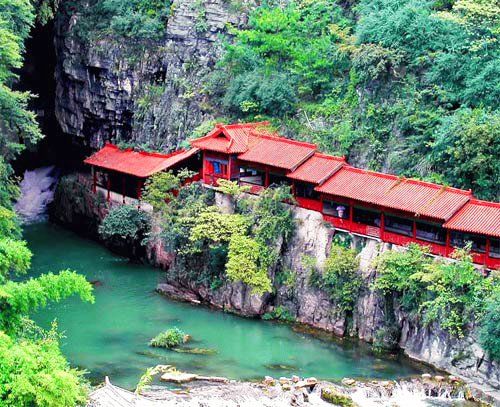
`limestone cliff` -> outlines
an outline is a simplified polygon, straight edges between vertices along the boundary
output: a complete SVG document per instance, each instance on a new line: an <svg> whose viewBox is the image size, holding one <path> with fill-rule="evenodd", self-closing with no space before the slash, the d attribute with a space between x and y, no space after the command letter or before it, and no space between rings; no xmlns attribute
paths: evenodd
<svg viewBox="0 0 500 407"><path fill-rule="evenodd" d="M261 296L253 295L245 284L225 282L221 287L215 288L208 283L196 283L187 275L168 273L172 256L164 250L160 238L149 242L144 260L167 271L165 281L157 288L162 292L177 299L206 304L244 316L259 317L277 307L285 308L297 322L327 331L339 336L353 336L371 343L377 338L377 333L388 327L388 317L383 298L370 288L376 274L370 265L372 259L387 250L403 250L399 247L371 239L353 236L353 245L362 248L359 254L363 285L352 315L348 317L337 309L327 294L309 283L310 272L301 259L303 254L313 256L320 265L327 256L336 232L334 228L324 222L320 213L301 208L293 208L296 225L295 234L288 246L282 250L283 267L289 268L293 275L293 282L278 284L276 277L279 270L271 270L269 276L275 283L275 292ZM471 388L500 399L500 365L488 360L473 334L461 339L452 338L436 325L424 326L418 318L409 316L400 310L397 305L390 311L395 319L391 324L398 347L411 357L464 378L474 384ZM107 212L110 204L90 194L90 186L82 187L82 177L66 181L58 187L52 212L55 219L66 224L79 224L78 229L82 230L81 222L86 223L89 229L95 228ZM227 199L219 193L215 203L225 210L231 210ZM474 332L472 325L468 332Z"/></svg>
<svg viewBox="0 0 500 407"><path fill-rule="evenodd" d="M78 36L75 28L81 16L70 12L61 12L57 17L55 27L55 41L57 60L55 74L57 87L55 108L57 118L65 135L78 139L82 145L98 148L107 140L120 141L130 141L159 149L175 150L194 127L215 113L201 90L203 81L211 71L220 54L221 40L229 36L227 26L241 27L246 21L245 13L231 11L231 3L223 0L208 0L201 2L193 0L174 0L171 7L172 13L167 22L164 39L147 47L139 46L133 49L119 41L104 37L84 41ZM203 28L199 27L200 12L203 19Z"/></svg>

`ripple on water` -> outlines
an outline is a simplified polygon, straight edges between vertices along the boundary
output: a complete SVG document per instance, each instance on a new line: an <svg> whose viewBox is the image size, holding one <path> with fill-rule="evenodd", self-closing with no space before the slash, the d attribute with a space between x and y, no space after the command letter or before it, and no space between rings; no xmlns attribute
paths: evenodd
<svg viewBox="0 0 500 407"><path fill-rule="evenodd" d="M96 304L87 304L73 298L45 309L33 316L43 327L49 327L52 320L57 317L60 329L67 335L61 342L63 352L73 365L81 366L91 371L91 377L110 376L115 384L132 390L142 373L149 367L158 363L175 365L181 370L224 376L237 379L261 378L268 374L275 374L280 371L268 367L278 365L291 368L281 370L288 375L298 372L302 375L337 380L343 377L392 378L427 372L428 368L416 365L398 355L394 360L375 357L362 344L335 340L332 335L323 333L318 337L314 336L318 331L287 325L242 318L199 306L170 301L153 291L164 274L152 268L131 263L111 253L93 241L81 238L71 232L50 224L40 224L27 226L25 237L34 254L30 277L55 270L69 268L86 275L89 280L100 280L103 284L95 288ZM150 339L159 333L175 325L194 338L193 347L215 349L218 353L210 356L171 352L164 350L154 351L148 345Z"/></svg>

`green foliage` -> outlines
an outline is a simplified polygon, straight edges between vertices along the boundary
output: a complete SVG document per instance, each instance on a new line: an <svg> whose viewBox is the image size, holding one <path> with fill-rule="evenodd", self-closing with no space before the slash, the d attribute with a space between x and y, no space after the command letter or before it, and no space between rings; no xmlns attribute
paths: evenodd
<svg viewBox="0 0 500 407"><path fill-rule="evenodd" d="M163 211L168 204L169 201L173 199L173 190L178 189L181 183L181 179L170 171L165 171L153 175L147 179L142 195L142 200L152 205L155 210Z"/></svg>
<svg viewBox="0 0 500 407"><path fill-rule="evenodd" d="M120 205L112 208L99 226L98 232L101 237L106 240L117 238L125 240L142 240L149 231L150 229L150 218L147 213L135 207L127 205Z"/></svg>
<svg viewBox="0 0 500 407"><path fill-rule="evenodd" d="M271 281L267 275L267 270L268 262L265 256L266 252L264 248L255 240L249 237L239 234L234 234L229 241L228 260L226 264L226 271L227 275L231 281L241 281L251 287L253 294L261 294L272 291L271 286Z"/></svg>
<svg viewBox="0 0 500 407"><path fill-rule="evenodd" d="M450 116L442 119L440 126L436 130L432 153L429 157L429 164L448 179L452 179L463 187L472 188L476 196L483 199L500 200L500 192L498 186L500 182L500 163L496 158L500 157L500 115L483 109L461 109Z"/></svg>
<svg viewBox="0 0 500 407"><path fill-rule="evenodd" d="M295 228L292 211L292 207L283 204L284 201L293 202L294 199L288 186L282 186L278 187L264 189L260 194L258 199L253 201L252 211L256 224L254 229L255 239L264 246L269 247L275 246L277 239L282 238L286 244L291 237Z"/></svg>
<svg viewBox="0 0 500 407"><path fill-rule="evenodd" d="M26 245L26 242L9 238L0 238L0 283L4 282L10 271L13 271L18 274L25 274L29 268L32 255Z"/></svg>
<svg viewBox="0 0 500 407"><path fill-rule="evenodd" d="M214 207L209 207L194 218L189 239L192 241L200 241L207 240L214 243L225 242L229 242L234 235L244 235L250 226L251 220L248 216L237 214L225 214L221 213Z"/></svg>
<svg viewBox="0 0 500 407"><path fill-rule="evenodd" d="M117 39L125 37L128 41L142 43L160 40L164 35L168 18L171 13L171 0L93 0L86 8L78 7L78 2L74 5L85 15L77 23L77 31L84 39L94 36L109 36Z"/></svg>
<svg viewBox="0 0 500 407"><path fill-rule="evenodd" d="M496 292L486 301L485 312L480 324L480 329L479 334L481 346L493 360L500 361L500 291L496 290Z"/></svg>
<svg viewBox="0 0 500 407"><path fill-rule="evenodd" d="M82 373L74 369L70 369L67 362L60 352L56 338L52 336L44 340L32 341L24 339L16 340L0 331L0 407L23 406L56 407L64 407L80 405L84 405L86 401L86 388L81 385Z"/></svg>
<svg viewBox="0 0 500 407"><path fill-rule="evenodd" d="M301 260L312 268L313 272L310 278L310 283L328 293L341 312L352 312L362 283L362 279L358 274L359 261L356 256L356 251L338 245L332 244L330 252L325 262L321 273L315 270L311 260L306 257Z"/></svg>
<svg viewBox="0 0 500 407"><path fill-rule="evenodd" d="M491 293L495 284L492 278L485 278L474 268L471 257L466 250L458 249L453 253L457 261L450 263L434 263L426 267L424 271L416 272L411 278L417 282L425 284L427 290L431 297L420 306L424 314L424 322L429 323L435 321L439 321L440 326L454 336L463 337L465 327L472 318L480 318L484 310L484 301Z"/></svg>
<svg viewBox="0 0 500 407"><path fill-rule="evenodd" d="M273 308L271 312L265 313L262 317L262 319L267 320L277 320L287 322L291 322L295 321L295 319L285 307L281 306L277 306Z"/></svg>
<svg viewBox="0 0 500 407"><path fill-rule="evenodd" d="M374 262L378 272L377 278L373 287L388 296L396 296L404 310L422 315L424 323L428 324L434 322L453 336L462 337L467 324L475 320L479 320L483 314L486 300L492 293L496 283L494 275L485 279L474 267L471 258L467 250L459 249L454 251L455 262L433 262L425 256L426 250L415 244L411 244L405 252L397 252L385 253Z"/></svg>
<svg viewBox="0 0 500 407"><path fill-rule="evenodd" d="M66 270L56 274L50 273L41 275L40 277L30 279L25 282L20 283L9 281L3 285L0 285L0 330L5 332L11 335L21 328L23 318L27 317L29 312L34 311L41 307L45 307L50 302L58 302L77 293L82 300L93 303L92 286L88 283L84 277L70 270Z"/></svg>
<svg viewBox="0 0 500 407"><path fill-rule="evenodd" d="M186 334L176 327L174 327L163 332L154 337L150 342L150 346L157 347L170 348L174 348L183 343Z"/></svg>
<svg viewBox="0 0 500 407"><path fill-rule="evenodd" d="M419 284L417 280L410 278L417 272L423 272L427 266L431 264L432 259L426 255L429 249L414 243L408 245L407 250L402 252L391 251L387 251L372 261L372 266L377 269L377 277L373 285L373 288L380 291L385 295L390 295L394 292L398 294L399 302L404 311L416 311L426 298L426 291L424 286Z"/></svg>
<svg viewBox="0 0 500 407"><path fill-rule="evenodd" d="M230 196L234 198L239 198L243 193L247 192L252 188L249 186L240 186L237 181L232 181L224 179L218 179L218 186L214 188L217 191L225 194Z"/></svg>
<svg viewBox="0 0 500 407"><path fill-rule="evenodd" d="M13 70L20 68L22 64L22 53L24 49L23 43L30 31L35 17L31 3L27 0L1 0L0 5L0 53L0 156L9 160L24 148L22 140L34 143L42 137L35 118L35 114L27 109L28 100L32 96L26 92L13 91L12 86L17 77Z"/></svg>
<svg viewBox="0 0 500 407"><path fill-rule="evenodd" d="M497 3L486 0L433 1L407 0L362 0L340 6L332 1L305 1L277 5L267 1L251 12L248 27L242 30L233 30L236 36L233 43L226 45L225 52L214 73L206 81L206 90L213 99L223 100L222 107L236 119L260 119L266 117L281 126L281 132L291 137L317 143L320 150L346 156L352 164L360 164L374 170L390 170L407 176L428 179L463 188L473 188L482 199L498 199L498 141L496 125L500 116L498 92L500 85L498 27L500 23L500 13Z"/></svg>

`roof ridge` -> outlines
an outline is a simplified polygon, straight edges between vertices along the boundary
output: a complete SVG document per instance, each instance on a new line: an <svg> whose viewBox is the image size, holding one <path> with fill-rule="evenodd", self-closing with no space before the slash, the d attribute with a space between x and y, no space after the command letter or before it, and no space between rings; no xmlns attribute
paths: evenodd
<svg viewBox="0 0 500 407"><path fill-rule="evenodd" d="M428 181L421 180L413 178L408 178L408 182L424 186L433 187L437 189L445 188L445 190L454 193L458 193L466 195L468 195L472 194L471 190L466 190L450 186L435 183Z"/></svg>
<svg viewBox="0 0 500 407"><path fill-rule="evenodd" d="M399 178L397 175L378 172L376 171L364 169L352 166L348 164L348 165L343 166L342 170L343 169L355 172L360 173L377 176L379 176L383 178L397 179Z"/></svg>
<svg viewBox="0 0 500 407"><path fill-rule="evenodd" d="M496 208L500 208L500 203L498 202L481 200L477 198L473 197L467 202L469 203L484 206L492 207Z"/></svg>
<svg viewBox="0 0 500 407"><path fill-rule="evenodd" d="M278 136L274 136L270 134L255 134L253 131L252 134L256 137L267 139L280 141L300 146L312 148L316 149L318 145L311 143L303 142Z"/></svg>
<svg viewBox="0 0 500 407"><path fill-rule="evenodd" d="M337 156L325 153L320 152L316 152L315 151L314 156L317 156L319 158L331 159L337 161L344 161L345 163L345 156Z"/></svg>
<svg viewBox="0 0 500 407"><path fill-rule="evenodd" d="M239 123L225 124L217 123L221 126L219 127L232 128L241 128L263 126L269 125L272 123L268 121L264 121L262 122L253 122Z"/></svg>

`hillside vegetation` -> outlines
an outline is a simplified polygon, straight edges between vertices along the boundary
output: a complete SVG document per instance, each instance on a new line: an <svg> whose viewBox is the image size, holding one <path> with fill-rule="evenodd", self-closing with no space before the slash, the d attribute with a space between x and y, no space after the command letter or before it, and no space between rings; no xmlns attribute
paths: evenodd
<svg viewBox="0 0 500 407"><path fill-rule="evenodd" d="M500 158L500 4L489 0L426 1L422 0L363 0L341 5L329 0L304 0L281 7L268 1L251 13L248 30L235 31L236 41L226 46L226 52L209 82L208 91L224 102L222 110L230 114L232 119L248 120L269 118L289 136L317 143L323 151L347 156L350 161L372 169L394 171L404 175L423 178L473 190L479 198L499 200Z"/></svg>
<svg viewBox="0 0 500 407"><path fill-rule="evenodd" d="M225 30L234 35L221 38L220 58L212 72L204 77L203 89L187 88L184 98L203 100L203 110L217 120L232 121L269 120L287 137L314 142L325 152L345 155L352 164L371 169L388 171L473 190L479 198L500 200L500 112L500 3L489 0L332 0L261 1L256 4L243 0L226 0L229 10L249 14L247 27L238 30L227 23ZM141 0L91 0L85 8L79 0L62 2L67 13L81 16L74 30L85 43L97 39L126 43L127 59L140 60L143 48L153 48L161 52L170 18L175 14L177 5L170 0L145 1ZM207 30L206 4L199 0L190 5L195 17L194 29L201 37ZM147 100L139 99L134 121L141 122ZM161 93L163 84L154 81L144 89L156 89Z"/></svg>

